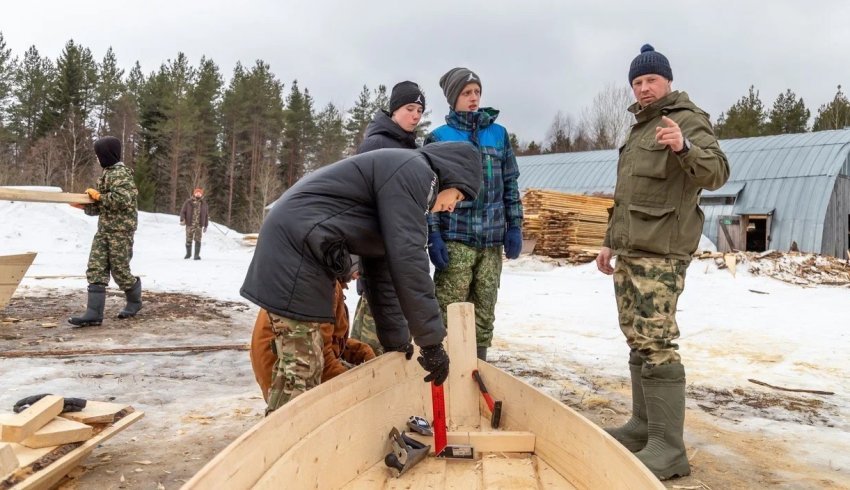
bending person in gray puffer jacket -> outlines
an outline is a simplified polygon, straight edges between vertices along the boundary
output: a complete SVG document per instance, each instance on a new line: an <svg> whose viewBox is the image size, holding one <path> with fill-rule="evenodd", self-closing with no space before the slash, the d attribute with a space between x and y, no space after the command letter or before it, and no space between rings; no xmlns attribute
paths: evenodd
<svg viewBox="0 0 850 490"><path fill-rule="evenodd" d="M385 350L406 352L409 360L413 353L410 338L423 349L419 361L429 373L425 380L442 383L448 373L448 356L440 345L446 334L429 272L426 212L451 210L459 200L475 198L482 178L479 151L469 143L454 142L428 146L419 150L384 149L353 156L307 175L285 192L272 209L261 228L255 253L241 291L244 297L270 312L277 334L295 333L288 345L299 344L304 348L288 353L302 365L321 371L321 347L315 352L315 337L320 323L333 321L334 282L349 271L351 254L360 255L366 294L376 322L378 337ZM281 388L288 393L310 389L310 382L298 386ZM284 374L289 369L278 364L278 372Z"/></svg>

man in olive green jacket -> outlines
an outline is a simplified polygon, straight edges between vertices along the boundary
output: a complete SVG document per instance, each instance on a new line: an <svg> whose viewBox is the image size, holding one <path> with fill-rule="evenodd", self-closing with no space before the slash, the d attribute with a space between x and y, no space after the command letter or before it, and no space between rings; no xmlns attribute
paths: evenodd
<svg viewBox="0 0 850 490"><path fill-rule="evenodd" d="M683 440L685 401L685 373L675 340L680 336L675 316L678 298L684 287L685 272L700 239L705 218L698 204L701 189L718 189L727 181L729 174L727 159L718 144L707 114L690 101L686 93L672 90L672 71L667 58L646 44L630 66L629 79L637 102L629 108L636 120L620 152L615 197L603 246L596 260L600 272L613 275L620 327L631 350L629 360L632 384L633 414L627 424L607 431L630 450L660 479L688 475L690 470ZM617 255L616 267L611 267L611 258Z"/></svg>

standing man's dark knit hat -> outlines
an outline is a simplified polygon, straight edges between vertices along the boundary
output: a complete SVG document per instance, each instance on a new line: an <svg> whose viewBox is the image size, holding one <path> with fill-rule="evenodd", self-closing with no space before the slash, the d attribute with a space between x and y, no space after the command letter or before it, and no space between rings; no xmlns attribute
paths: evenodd
<svg viewBox="0 0 850 490"><path fill-rule="evenodd" d="M424 113L425 107L425 96L418 84L411 81L404 81L395 85L391 92L389 110L390 114L394 113L398 109L408 104L415 103L421 105Z"/></svg>
<svg viewBox="0 0 850 490"><path fill-rule="evenodd" d="M674 80L673 79L672 69L668 60L663 54L654 50L653 46L646 44L641 47L641 53L632 60L628 74L630 84L638 77L649 74L654 74L659 75L670 81Z"/></svg>
<svg viewBox="0 0 850 490"><path fill-rule="evenodd" d="M121 141L117 138L113 136L106 136L95 141L94 145L94 149L100 164L103 168L107 168L121 161L122 160Z"/></svg>
<svg viewBox="0 0 850 490"><path fill-rule="evenodd" d="M450 106L454 108L458 97L466 85L470 83L475 83L482 87L480 77L472 71L466 68L458 67L450 70L439 79L439 84L443 91Z"/></svg>

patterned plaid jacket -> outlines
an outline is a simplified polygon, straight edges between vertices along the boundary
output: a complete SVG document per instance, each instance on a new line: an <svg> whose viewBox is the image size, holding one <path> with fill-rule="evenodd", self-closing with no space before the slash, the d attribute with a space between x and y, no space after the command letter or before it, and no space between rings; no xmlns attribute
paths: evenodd
<svg viewBox="0 0 850 490"><path fill-rule="evenodd" d="M475 112L457 112L452 109L446 117L447 124L437 128L426 137L425 144L441 141L470 141L478 146L482 157L483 182L477 198L473 201L463 201L458 204L454 212L430 214L428 218L430 232L440 231L444 240L457 241L479 248L502 245L506 229L510 227L521 228L523 213L517 182L519 172L514 153L511 147L507 130L495 122L500 111L490 108L482 108Z"/></svg>

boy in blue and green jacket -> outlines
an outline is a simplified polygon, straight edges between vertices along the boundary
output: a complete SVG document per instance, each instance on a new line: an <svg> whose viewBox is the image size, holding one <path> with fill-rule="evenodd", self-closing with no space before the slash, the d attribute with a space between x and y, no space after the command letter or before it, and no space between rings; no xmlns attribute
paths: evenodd
<svg viewBox="0 0 850 490"><path fill-rule="evenodd" d="M436 296L441 306L445 323L447 305L457 302L470 302L475 304L478 357L486 361L486 352L492 341L495 316L495 308L502 266L502 249L509 260L519 257L522 245L521 231L523 215L517 180L519 173L507 130L494 122L500 112L490 107L480 108L481 88L480 78L468 68L454 68L441 77L440 84L450 106L445 125L440 126L427 136L425 144L441 141L469 141L477 145L482 155L483 181L477 199L459 202L454 211L429 215L429 256L436 269L435 278Z"/></svg>

